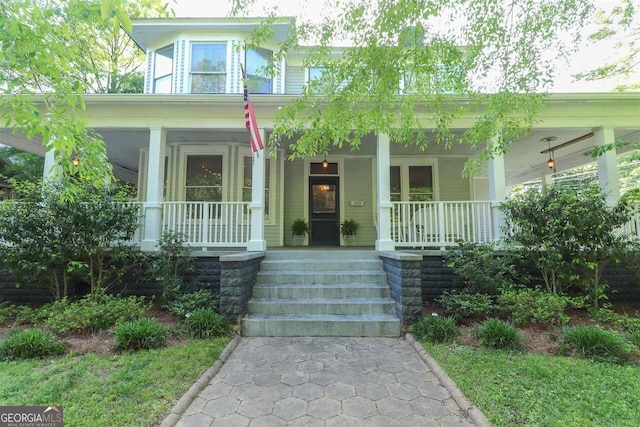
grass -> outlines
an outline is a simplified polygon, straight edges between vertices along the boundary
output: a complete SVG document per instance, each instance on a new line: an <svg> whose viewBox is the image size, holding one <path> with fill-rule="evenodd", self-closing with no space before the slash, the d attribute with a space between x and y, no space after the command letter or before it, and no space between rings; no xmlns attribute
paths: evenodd
<svg viewBox="0 0 640 427"><path fill-rule="evenodd" d="M496 426L511 426L515 425L530 426L637 426L640 418L640 365L623 366L600 363L589 360L531 354L514 354L493 350L456 346L435 345L426 343L425 348L438 362L469 399L484 412L491 423Z"/></svg>
<svg viewBox="0 0 640 427"><path fill-rule="evenodd" d="M53 359L20 361L0 363L0 405L63 405L65 426L144 426L157 425L199 376L214 363L228 342L228 337L205 341L193 341L183 346L118 355L97 355L92 353Z"/></svg>

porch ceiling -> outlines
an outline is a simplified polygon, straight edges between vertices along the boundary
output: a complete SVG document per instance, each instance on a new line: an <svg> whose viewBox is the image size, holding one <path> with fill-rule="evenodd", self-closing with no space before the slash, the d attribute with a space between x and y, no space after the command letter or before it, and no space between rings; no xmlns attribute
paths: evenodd
<svg viewBox="0 0 640 427"><path fill-rule="evenodd" d="M236 95L209 96L187 95L117 95L101 96L87 96L87 119L106 142L107 151L117 177L136 183L140 150L149 145L149 127L164 126L167 130L167 142L195 144L230 143L249 144L248 135L241 116L236 111L238 100ZM552 96L547 107L540 115L540 121L532 132L512 143L505 156L507 186L538 178L550 172L546 164L549 155L540 153L547 149L547 144L539 141L543 138L553 136L558 138L552 143L553 147L590 133L604 124L615 128L615 138L640 142L640 97L635 94L572 94ZM585 156L584 152L595 145L594 137L554 151L557 172L592 162L592 158ZM391 144L391 155L432 156L471 156L475 154L469 145L456 144L450 149L433 143L425 152L415 147L406 148L401 144ZM41 139L36 137L29 141L21 132L14 133L0 124L0 144L10 145L29 152L44 155ZM280 96L255 96L254 102L261 118L260 123L268 128L272 126L274 114L278 106L289 101ZM376 156L375 135L364 137L360 151L351 151L350 147L332 148L331 154ZM460 133L468 123L459 122L454 133Z"/></svg>

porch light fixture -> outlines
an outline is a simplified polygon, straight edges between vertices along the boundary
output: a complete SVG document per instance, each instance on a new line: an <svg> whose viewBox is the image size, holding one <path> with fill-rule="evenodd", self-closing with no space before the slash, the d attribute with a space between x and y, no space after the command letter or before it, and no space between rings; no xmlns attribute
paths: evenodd
<svg viewBox="0 0 640 427"><path fill-rule="evenodd" d="M324 159L322 162L322 166L324 169L328 168L329 164L329 163L326 158L326 153Z"/></svg>
<svg viewBox="0 0 640 427"><path fill-rule="evenodd" d="M558 138L554 137L546 137L539 140L542 142L546 142L548 145L549 158L546 163L550 170L551 168L555 174L556 170L555 167L554 150L550 148L550 143L556 140Z"/></svg>

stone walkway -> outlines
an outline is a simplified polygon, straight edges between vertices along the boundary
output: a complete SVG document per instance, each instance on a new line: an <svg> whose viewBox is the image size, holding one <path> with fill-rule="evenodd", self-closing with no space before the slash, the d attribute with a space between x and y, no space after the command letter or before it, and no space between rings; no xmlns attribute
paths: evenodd
<svg viewBox="0 0 640 427"><path fill-rule="evenodd" d="M185 411L177 426L385 426L470 426L474 425L412 346L406 340L389 338L243 338L220 370Z"/></svg>

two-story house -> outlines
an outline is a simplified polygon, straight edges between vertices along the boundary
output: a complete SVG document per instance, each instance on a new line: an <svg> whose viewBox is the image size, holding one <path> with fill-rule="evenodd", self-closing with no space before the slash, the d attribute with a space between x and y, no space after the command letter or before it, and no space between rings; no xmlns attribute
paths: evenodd
<svg viewBox="0 0 640 427"><path fill-rule="evenodd" d="M454 245L456 240L493 241L500 234L500 218L495 205L506 197L509 186L537 178L548 180L552 171L546 163L552 155L558 172L592 161L583 153L595 145L612 143L617 139L638 140L640 136L640 93L577 94L551 94L532 132L511 144L508 152L489 161L487 168L473 176L462 177L464 163L477 153L469 146L460 144L448 149L433 143L424 153L418 147L395 143L385 135L369 134L358 151L333 148L327 155L288 160L286 148L272 154L267 146L258 156L252 155L243 110L241 63L247 71L251 97L262 139L267 141L278 109L291 101L320 70L303 68L301 53L293 53L275 64L278 72L273 78L260 74L260 68L273 61L273 53L296 22L285 17L275 28L273 41L253 50L244 45L249 33L257 26L261 18L181 18L134 20L131 37L146 53L145 94L99 94L86 96L88 124L103 137L117 177L138 185L138 200L144 213L144 226L139 243L144 250L152 250L163 231L181 231L193 248L211 249L230 248L257 251L294 244L290 226L297 217L308 220L312 229L304 245L346 245L339 231L340 222L353 217L360 225L355 245L385 250L406 247L435 248ZM598 159L600 182L614 202L619 196L615 151L610 151ZM0 142L44 154L40 142L11 134L11 129L0 129ZM462 132L466 120L454 124Z"/></svg>

